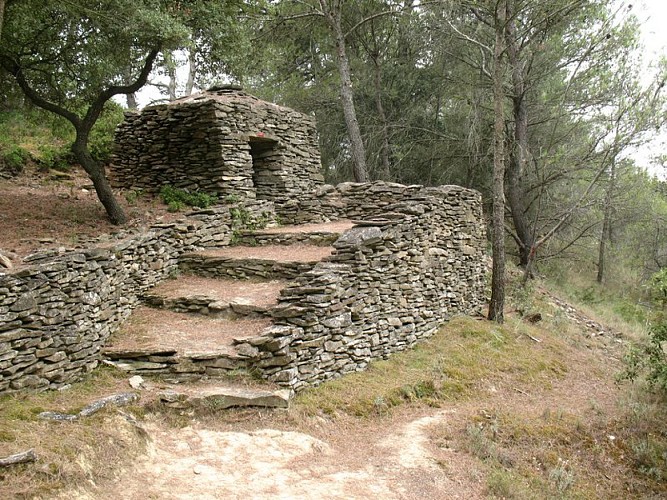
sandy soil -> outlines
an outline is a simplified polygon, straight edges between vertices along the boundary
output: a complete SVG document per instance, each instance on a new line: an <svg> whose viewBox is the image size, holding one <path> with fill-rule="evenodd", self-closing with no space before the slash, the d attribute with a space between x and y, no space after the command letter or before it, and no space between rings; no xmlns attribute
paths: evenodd
<svg viewBox="0 0 667 500"><path fill-rule="evenodd" d="M158 422L151 422L146 429L151 439L147 454L113 484L100 484L95 488L67 493L68 498L91 499L103 498L146 499L358 499L373 498L394 499L481 498L481 486L468 478L466 467L443 465L435 458L435 451L427 432L430 427L447 419L449 412L443 411L417 418L398 415L381 428L356 428L354 433L341 434L340 424L319 418L319 432L309 433L266 428L244 431L226 431L206 429L195 426L175 430L166 428Z"/></svg>

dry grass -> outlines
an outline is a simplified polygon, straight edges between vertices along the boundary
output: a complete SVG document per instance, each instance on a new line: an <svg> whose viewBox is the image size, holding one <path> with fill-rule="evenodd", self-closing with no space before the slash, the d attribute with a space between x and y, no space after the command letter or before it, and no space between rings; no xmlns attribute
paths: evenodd
<svg viewBox="0 0 667 500"><path fill-rule="evenodd" d="M355 416L371 416L384 413L395 406L415 401L434 406L447 402L477 398L503 386L510 386L517 390L527 386L549 387L553 380L562 376L566 371L566 366L559 353L567 346L557 340L549 344L537 344L527 335L536 334L530 326L514 321L504 328L489 322L460 317L454 319L428 340L407 351L394 355L390 360L371 363L367 371L349 375L300 394L295 403L309 414L321 412L332 414L342 411Z"/></svg>
<svg viewBox="0 0 667 500"><path fill-rule="evenodd" d="M41 411L77 412L90 403L105 396L128 390L126 379L119 377L118 372L103 367L81 382L74 384L69 390L44 392L40 394L3 396L0 400L0 456L5 456L33 448L38 458L35 463L14 466L0 470L0 498L40 498L49 496L64 487L79 484L86 484L113 476L122 467L128 464L143 448L144 436L122 416L119 410L107 409L82 420L71 422L61 422L41 420L37 416ZM141 407L122 408L123 412L142 413Z"/></svg>

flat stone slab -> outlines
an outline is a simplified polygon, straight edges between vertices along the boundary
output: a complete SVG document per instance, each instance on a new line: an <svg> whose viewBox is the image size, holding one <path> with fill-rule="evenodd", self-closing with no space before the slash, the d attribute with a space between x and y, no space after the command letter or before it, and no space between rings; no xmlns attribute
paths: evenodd
<svg viewBox="0 0 667 500"><path fill-rule="evenodd" d="M355 222L343 220L321 223L280 226L254 231L257 234L278 234L301 233L326 233L341 234L354 226Z"/></svg>
<svg viewBox="0 0 667 500"><path fill-rule="evenodd" d="M160 307L179 312L187 312L210 315L223 314L239 315L268 314L270 310L277 305L281 290L286 287L286 282L281 280L259 281L203 277L191 275L183 275L175 279L164 281L144 296L144 300L153 307Z"/></svg>
<svg viewBox="0 0 667 500"><path fill-rule="evenodd" d="M178 408L197 407L203 407L211 409L224 409L234 407L288 408L292 393L289 389L271 390L246 387L236 387L208 385L190 386L176 387L162 391L159 395L160 401L170 407Z"/></svg>
<svg viewBox="0 0 667 500"><path fill-rule="evenodd" d="M259 318L255 319L245 318L233 320L223 318L194 315L150 308L143 306L136 309L132 315L112 337L103 352L107 356L117 359L142 357L149 354L158 358L174 355L185 357L201 353L236 354L233 344L234 339L257 337L272 321L267 318ZM162 358L154 360L158 363L163 362ZM121 357L113 353L127 354Z"/></svg>

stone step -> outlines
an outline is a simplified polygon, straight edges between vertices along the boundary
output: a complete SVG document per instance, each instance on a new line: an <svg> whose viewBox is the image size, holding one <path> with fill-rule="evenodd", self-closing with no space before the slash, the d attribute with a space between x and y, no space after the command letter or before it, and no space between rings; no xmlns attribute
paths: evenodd
<svg viewBox="0 0 667 500"><path fill-rule="evenodd" d="M266 245L292 245L301 244L319 246L329 246L334 242L346 231L355 226L355 223L345 220L328 223L293 225L270 228L261 230L241 231L235 238L235 245L263 246Z"/></svg>
<svg viewBox="0 0 667 500"><path fill-rule="evenodd" d="M280 389L270 386L253 386L206 381L200 382L176 384L160 387L157 391L159 401L168 407L181 409L192 408L201 408L209 410L216 410L239 407L288 408L292 393L290 389Z"/></svg>
<svg viewBox="0 0 667 500"><path fill-rule="evenodd" d="M182 275L175 279L164 281L142 297L147 304L153 307L168 309L176 312L193 313L231 318L265 316L270 316L271 310L277 306L280 292L286 285L285 281L274 280L261 282L242 280L209 278L191 275Z"/></svg>
<svg viewBox="0 0 667 500"><path fill-rule="evenodd" d="M258 349L243 340L258 337L271 322L268 318L230 320L230 319L180 313L141 306L134 311L132 315L112 337L101 353L107 363L132 374L153 374L180 379L193 379L224 376L230 371L249 367L247 363L258 355Z"/></svg>
<svg viewBox="0 0 667 500"><path fill-rule="evenodd" d="M310 245L295 245L289 246L273 245L254 247L236 246L185 254L179 259L179 265L182 271L206 277L243 279L250 278L277 279L293 279L312 269L317 263L331 255L333 248Z"/></svg>

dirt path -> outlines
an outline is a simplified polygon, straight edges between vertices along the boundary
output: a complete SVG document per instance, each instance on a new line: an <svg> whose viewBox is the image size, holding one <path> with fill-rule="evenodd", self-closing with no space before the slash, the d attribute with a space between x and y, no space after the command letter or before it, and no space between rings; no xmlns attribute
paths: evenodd
<svg viewBox="0 0 667 500"><path fill-rule="evenodd" d="M429 429L447 419L451 411L438 410L417 418L413 415L398 415L385 421L383 425L333 421L315 417L307 426L312 428L312 433L288 431L269 428L243 431L226 431L206 429L195 425L176 430L153 420L145 426L150 438L146 455L111 484L99 484L94 487L67 493L62 498L97 499L101 498L152 499L340 499L382 498L386 499L463 498L468 499L481 498L481 486L470 481L464 465L467 459L450 452L453 460L443 463L429 436Z"/></svg>
<svg viewBox="0 0 667 500"><path fill-rule="evenodd" d="M572 339L573 345L565 348L569 366L564 373L555 374L550 382L518 387L509 379L498 383L480 382L479 393L473 399L441 403L441 408L431 408L415 403L395 408L390 414L357 418L346 414L309 416L300 415L298 411L237 413L235 417L218 419L213 414L190 418L187 427L177 428L162 417L150 415L144 425L150 438L147 453L112 482L101 483L60 497L87 499L318 499L474 499L488 497L488 469L464 444L471 425L478 425L499 434L497 441L489 444L489 452L497 453L499 458L515 464L531 464L548 476L551 465L543 460L561 457L564 450L560 441L570 435L569 418L577 419L578 438L600 440L600 447L609 449L594 455L582 448L581 461L601 460L600 469L586 470L586 479L602 491L613 491L612 476L620 481L624 471L602 463L614 450L606 441L604 422L614 418L620 391L613 381L619 366L617 359L620 346L613 340L576 334ZM514 440L510 446L504 441L517 432L536 439ZM538 435L543 425L554 429L555 434Z"/></svg>

